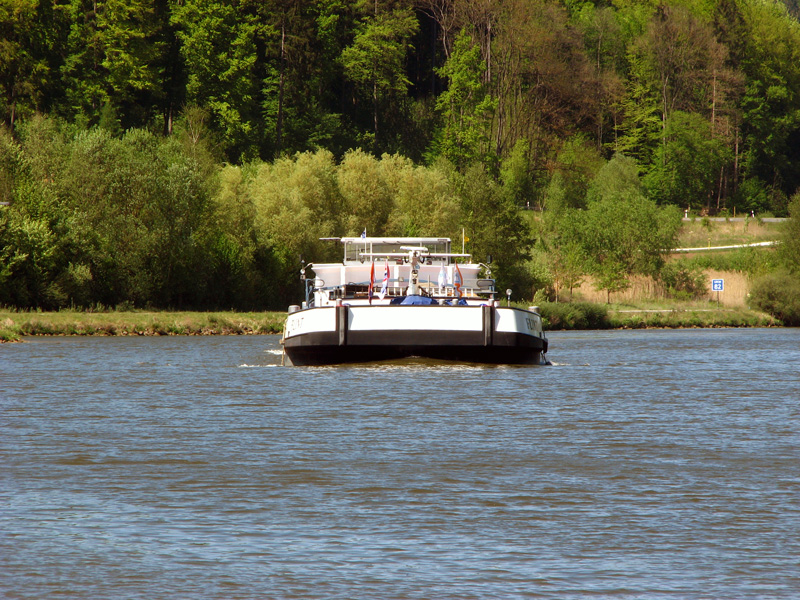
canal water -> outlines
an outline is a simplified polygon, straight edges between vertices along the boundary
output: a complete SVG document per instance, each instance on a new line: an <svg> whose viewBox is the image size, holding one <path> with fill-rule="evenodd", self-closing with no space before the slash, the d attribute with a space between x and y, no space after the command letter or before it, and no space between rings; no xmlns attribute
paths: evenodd
<svg viewBox="0 0 800 600"><path fill-rule="evenodd" d="M800 598L800 330L794 329L551 332L549 367L486 367L422 362L318 368L281 367L278 337L38 338L0 347L0 597L29 599L326 598L344 599L613 598Z"/></svg>

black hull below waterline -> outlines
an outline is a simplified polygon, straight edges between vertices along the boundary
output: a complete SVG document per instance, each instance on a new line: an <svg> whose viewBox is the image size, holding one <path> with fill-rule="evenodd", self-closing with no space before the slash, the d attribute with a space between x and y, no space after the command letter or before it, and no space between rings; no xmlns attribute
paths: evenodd
<svg viewBox="0 0 800 600"><path fill-rule="evenodd" d="M343 348L336 346L285 349L288 361L292 366L323 366L341 364L364 363L398 360L409 358L421 358L461 363L476 363L498 365L502 364L515 365L542 365L546 363L540 350L500 348L459 348L411 346L367 346Z"/></svg>

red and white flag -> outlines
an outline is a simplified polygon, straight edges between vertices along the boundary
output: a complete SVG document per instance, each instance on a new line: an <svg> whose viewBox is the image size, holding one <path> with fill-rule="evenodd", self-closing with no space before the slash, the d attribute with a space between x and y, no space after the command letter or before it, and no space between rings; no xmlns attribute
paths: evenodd
<svg viewBox="0 0 800 600"><path fill-rule="evenodd" d="M372 261L370 271L370 280L368 290L368 299L370 306L372 301L374 288L374 261Z"/></svg>
<svg viewBox="0 0 800 600"><path fill-rule="evenodd" d="M456 288L457 296L461 297L462 276L459 268L457 263L455 264L454 283L454 287Z"/></svg>
<svg viewBox="0 0 800 600"><path fill-rule="evenodd" d="M381 290L379 294L379 297L382 301L386 295L388 291L389 275L389 270L388 259L385 264L385 268Z"/></svg>

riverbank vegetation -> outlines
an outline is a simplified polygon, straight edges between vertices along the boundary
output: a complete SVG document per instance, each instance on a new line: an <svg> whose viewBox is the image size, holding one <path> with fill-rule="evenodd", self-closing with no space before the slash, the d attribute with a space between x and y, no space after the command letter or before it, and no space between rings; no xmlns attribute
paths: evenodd
<svg viewBox="0 0 800 600"><path fill-rule="evenodd" d="M719 327L767 327L778 326L782 324L778 319L764 312L741 308L724 308L704 302L672 302L667 306L657 303L645 303L638 305L616 304L608 305L584 302L575 303L545 303L540 308L546 330L677 328Z"/></svg>
<svg viewBox="0 0 800 600"><path fill-rule="evenodd" d="M654 299L681 302L709 301L708 274L734 272L747 279L741 302L768 311L786 324L800 323L792 292L799 285L800 153L800 31L796 4L757 0L722 0L643 2L380 0L374 2L199 0L162 4L146 0L54 3L22 0L0 10L0 305L31 311L104 306L121 310L282 310L302 297L299 269L306 262L335 259L339 248L318 238L348 235L449 236L483 262L490 258L498 286L541 305L582 299L590 288L602 296L596 302L612 305L638 281L649 280ZM781 246L679 257L669 251L743 238L704 218L681 222L690 215L757 216L743 222L745 239L782 240ZM769 214L791 218L784 232L771 232L759 218Z"/></svg>
<svg viewBox="0 0 800 600"><path fill-rule="evenodd" d="M81 311L67 310L51 312L33 311L14 311L0 310L0 341L15 341L24 336L51 335L73 335L77 336L96 335L122 336L191 335L225 335L274 334L282 331L286 313L280 312L252 313L226 312L118 311Z"/></svg>

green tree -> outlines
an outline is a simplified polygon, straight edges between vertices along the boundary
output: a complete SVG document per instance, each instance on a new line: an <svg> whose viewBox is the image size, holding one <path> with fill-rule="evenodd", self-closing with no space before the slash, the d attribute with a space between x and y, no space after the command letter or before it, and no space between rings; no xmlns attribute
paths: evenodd
<svg viewBox="0 0 800 600"><path fill-rule="evenodd" d="M382 175L379 161L373 156L360 150L354 150L345 154L337 170L337 184L343 200L343 231L348 235L360 235L365 228L368 236L379 236L384 234L393 203L392 193Z"/></svg>
<svg viewBox="0 0 800 600"><path fill-rule="evenodd" d="M512 200L516 204L521 207L530 207L535 200L535 183L531 174L532 167L530 159L529 144L526 139L519 139L508 157L501 164L500 176L505 192Z"/></svg>
<svg viewBox="0 0 800 600"><path fill-rule="evenodd" d="M54 234L49 228L46 222L33 218L15 208L0 208L0 305L49 309L56 308L62 304L62 292L56 285L54 279L57 245Z"/></svg>
<svg viewBox="0 0 800 600"><path fill-rule="evenodd" d="M586 136L578 134L565 141L555 160L555 167L545 192L545 205L548 210L557 212L565 208L584 208L586 204L586 196L589 185L605 162L595 146L589 142Z"/></svg>
<svg viewBox="0 0 800 600"><path fill-rule="evenodd" d="M660 112L658 96L647 83L648 76L643 58L633 51L628 55L631 75L626 82L626 93L619 103L618 109L622 116L613 145L614 151L630 156L642 164L648 164L652 162L655 151L661 138L662 116Z"/></svg>
<svg viewBox="0 0 800 600"><path fill-rule="evenodd" d="M81 125L98 122L101 108L109 102L109 91L106 85L106 73L103 64L105 50L98 20L98 10L102 5L90 0L71 0L64 8L68 25L68 31L64 45L65 60L59 69L65 96L56 104L58 113L67 118L74 119Z"/></svg>
<svg viewBox="0 0 800 600"><path fill-rule="evenodd" d="M36 228L31 229L26 226L25 230L39 233L46 232L49 246L47 256L46 283L31 283L31 275L42 272L26 268L24 277L16 282L24 286L33 285L39 292L27 296L28 305L19 296L22 307L36 306L56 308L70 304L85 306L91 301L92 276L86 260L95 235L80 214L65 203L59 192L65 159L68 155L68 143L63 131L64 125L57 120L39 116L19 122L17 129L19 144L14 144L10 197L12 204L9 210L23 216L28 224L36 223Z"/></svg>
<svg viewBox="0 0 800 600"><path fill-rule="evenodd" d="M529 228L521 216L519 207L514 201L490 175L482 164L475 163L462 175L450 174L461 203L462 222L469 240L467 249L475 259L482 261L491 256L495 264L492 269L501 289L509 287L518 291L531 289L525 265L530 258L530 252L533 242Z"/></svg>
<svg viewBox="0 0 800 600"><path fill-rule="evenodd" d="M145 262L148 275L151 301L159 306L176 307L196 306L204 304L207 282L205 275L207 244L210 228L210 190L207 179L199 163L185 154L177 140L171 139L156 143L154 150L154 184L143 200L145 208L143 215L150 242L145 248L147 252ZM122 140L135 147L139 143L147 146L152 143L145 132L131 130ZM137 165L148 154L135 151L131 159ZM137 140L136 135L146 139Z"/></svg>
<svg viewBox="0 0 800 600"><path fill-rule="evenodd" d="M13 200L15 180L18 172L21 166L22 159L21 150L8 129L5 125L0 125L0 202L9 203Z"/></svg>
<svg viewBox="0 0 800 600"><path fill-rule="evenodd" d="M332 154L324 150L316 153L302 153L293 158L281 158L272 163L262 163L254 167L254 173L246 182L246 193L256 209L256 225L264 243L280 247L282 251L292 256L292 269L301 257L309 260L318 258L322 247L318 238L338 235L339 226L336 220L341 212L341 202L337 186L336 171Z"/></svg>
<svg viewBox="0 0 800 600"><path fill-rule="evenodd" d="M574 27L570 26L567 12L560 3L547 0L512 0L500 3L469 3L479 15L469 21L476 24L476 37L480 43L482 56L487 68L483 78L489 94L496 99L496 109L492 111L491 134L493 151L501 158L507 157L519 139L529 139L531 161L535 171L544 171L559 141L579 131L592 132L598 145L605 131L609 131L610 107L620 88L617 77L607 68L596 68L594 61L589 61L580 36ZM488 9L489 15L480 14Z"/></svg>
<svg viewBox="0 0 800 600"><path fill-rule="evenodd" d="M474 44L465 28L457 36L452 53L443 67L438 70L439 75L447 79L448 88L440 94L437 100L437 109L442 115L444 123L433 145L432 156L440 155L448 159L460 169L464 169L476 161L491 164L495 162L490 148L491 120L498 103L488 92L483 81L483 76L486 66L481 57L479 45Z"/></svg>
<svg viewBox="0 0 800 600"><path fill-rule="evenodd" d="M205 207L208 172L186 153L178 138L163 139L143 130L130 130L121 138L114 138L108 131L97 128L66 136L51 119L33 119L20 129L24 169L14 183L15 203L31 218L43 223L53 235L54 245L50 278L63 291L63 302L82 304L97 302L112 306L126 301L141 305L176 306L189 304L199 298L205 285L201 277L202 245L199 237L210 221Z"/></svg>
<svg viewBox="0 0 800 600"><path fill-rule="evenodd" d="M800 326L800 192L794 194L789 203L789 219L785 222L781 238L781 242L777 249L779 268L760 277L754 281L750 295L753 306L778 318L787 326Z"/></svg>
<svg viewBox="0 0 800 600"><path fill-rule="evenodd" d="M617 116L615 106L623 96L623 84L620 75L624 70L626 59L626 48L629 41L625 38L617 11L609 6L598 6L588 3L582 3L574 20L578 28L583 34L586 56L593 69L595 78L599 85L592 86L598 91L595 100L597 106L596 129L597 144L602 145L613 132L613 118Z"/></svg>
<svg viewBox="0 0 800 600"><path fill-rule="evenodd" d="M244 201L252 204L255 211L254 222L261 263L269 269L274 285L266 299L271 306L285 306L289 303L295 303L300 295L297 278L300 267L310 261L336 260L332 246L323 242L318 238L341 235L341 225L337 222L343 212L342 201L338 187L338 174L331 152L321 150L315 153L301 153L292 158L281 158L272 163L261 163L248 168L251 172L243 181Z"/></svg>
<svg viewBox="0 0 800 600"><path fill-rule="evenodd" d="M154 196L156 167L150 154L155 152L155 140L136 135L136 141L139 151L138 160L132 144L135 136L129 135L126 143L114 137L105 129L94 128L79 133L70 141L63 171L54 183L64 204L79 214L94 234L86 242L93 249L90 253L90 266L96 286L94 293L97 301L112 306L125 301L145 306L150 300L152 292L150 273L146 263L149 250L156 245L152 232L148 230L147 198Z"/></svg>
<svg viewBox="0 0 800 600"><path fill-rule="evenodd" d="M163 115L165 132L171 130L172 111L176 103L176 40L169 24L169 0L133 0L127 3L116 0L69 0L59 7L60 24L63 31L58 40L58 53L64 57L58 66L60 78L60 94L52 99L52 106L58 114L77 121L81 125L116 122L117 134L129 127L152 126L156 116Z"/></svg>
<svg viewBox="0 0 800 600"><path fill-rule="evenodd" d="M216 306L241 306L249 308L262 307L267 304L268 294L259 261L262 248L259 242L255 224L256 209L252 201L245 192L245 177L241 167L226 164L217 174L217 187L211 199L211 220L218 225L215 233L208 239L210 276L215 284L209 291L209 302Z"/></svg>
<svg viewBox="0 0 800 600"><path fill-rule="evenodd" d="M565 141L555 160L555 168L545 191L545 207L539 227L540 231L537 248L543 255L552 278L553 298L559 302L561 290L568 289L571 298L573 288L578 285L590 269L581 231L583 211L587 206L587 193L598 172L605 163L596 148L585 135L578 134Z"/></svg>
<svg viewBox="0 0 800 600"><path fill-rule="evenodd" d="M661 102L661 112L665 123L674 110L698 110L710 104L711 96L710 89L714 81L714 74L722 70L726 52L720 49L709 23L691 13L689 8L675 4L671 5L660 5L651 21L646 35L640 40L645 58L651 71L653 90L658 92Z"/></svg>
<svg viewBox="0 0 800 600"><path fill-rule="evenodd" d="M101 64L106 73L106 84L111 103L121 110L123 127L144 125L148 122L157 99L163 95L163 75L159 70L159 58L166 50L157 36L159 23L156 18L152 0L105 0L97 20L103 47L103 59Z"/></svg>
<svg viewBox="0 0 800 600"><path fill-rule="evenodd" d="M800 190L792 196L789 205L789 219L785 222L784 229L782 233L781 243L778 247L778 255L783 266L789 271L800 277Z"/></svg>
<svg viewBox="0 0 800 600"><path fill-rule="evenodd" d="M785 215L786 198L800 187L800 122L800 25L786 14L785 7L778 3L747 2L742 4L744 19L750 34L746 39L746 51L742 66L746 79L745 92L741 102L742 110L742 132L745 139L744 178L757 178L770 189L772 206L763 207Z"/></svg>
<svg viewBox="0 0 800 600"><path fill-rule="evenodd" d="M351 40L356 7L341 0L272 0L253 4L259 26L256 36L259 53L254 75L259 81L259 98L264 126L261 156L274 157L325 147L340 155L352 145L353 129L344 118L341 97L343 77L339 58L344 48Z"/></svg>
<svg viewBox="0 0 800 600"><path fill-rule="evenodd" d="M568 289L571 298L574 287L580 284L588 270L585 252L580 239L578 225L569 221L580 218L580 212L573 210L565 210L558 213L546 213L544 231L537 244L537 249L544 257L548 270L552 277L553 299L558 303L562 289Z"/></svg>
<svg viewBox="0 0 800 600"><path fill-rule="evenodd" d="M186 102L208 110L211 115L211 126L225 140L229 156L233 159L258 157L259 151L257 140L260 136L262 124L260 119L258 81L254 75L258 56L256 42L259 25L244 1L202 0L187 0L184 4L174 6L172 13L171 22L181 43L181 53L186 66Z"/></svg>
<svg viewBox="0 0 800 600"><path fill-rule="evenodd" d="M645 165L654 160L657 139L655 118L659 118L658 136L661 148L660 158L664 161L670 120L676 111L693 112L708 119L712 133L724 123L719 123L725 115L729 115L738 77L726 66L727 50L716 40L709 18L691 13L691 8L678 4L658 5L645 31L629 49L630 74L629 93L622 106L627 121L623 125L624 135L616 146L616 150L628 153Z"/></svg>
<svg viewBox="0 0 800 600"><path fill-rule="evenodd" d="M645 184L649 191L649 195L662 204L672 204L688 206L694 209L705 208L707 212L712 206L712 201L718 201L714 194L721 170L732 158L730 151L721 140L713 136L710 123L699 114L676 111L668 123L665 135L665 143L659 147L652 169L645 179Z"/></svg>
<svg viewBox="0 0 800 600"><path fill-rule="evenodd" d="M412 36L416 33L418 22L410 6L400 6L390 11L380 12L376 1L374 13L368 16L357 30L353 43L342 51L340 60L346 77L355 84L356 88L363 96L371 98L375 149L379 147L379 126L380 108L396 107L398 103L390 104L388 101L406 94L409 81L404 67Z"/></svg>
<svg viewBox="0 0 800 600"><path fill-rule="evenodd" d="M384 155L380 162L381 175L386 184L393 199L391 212L388 219L386 230L388 235L409 236L441 236L456 239L460 236L461 211L459 202L445 173L433 167L416 166L408 159L395 155Z"/></svg>
<svg viewBox="0 0 800 600"><path fill-rule="evenodd" d="M597 286L610 294L627 288L629 275L637 273L655 276L663 263L665 251L675 246L675 240L680 224L680 214L675 206L660 208L645 196L634 160L616 154L598 173L588 190L588 208L577 214L572 214L566 224L573 227L572 239L579 241L588 260L589 271L597 278Z"/></svg>
<svg viewBox="0 0 800 600"><path fill-rule="evenodd" d="M270 3L264 3L266 22L271 24L276 34L264 36L266 40L274 39L276 48L269 48L267 52L275 55L273 61L268 61L267 72L264 78L264 117L274 122L275 153L280 154L284 146L284 132L287 113L287 90L291 85L292 76L290 60L292 56L301 52L303 41L296 31L298 19L302 3L291 0L273 7Z"/></svg>
<svg viewBox="0 0 800 600"><path fill-rule="evenodd" d="M46 22L39 24L47 7L34 0L4 0L0 5L0 113L3 122L13 128L19 117L31 114L40 107L45 84L49 75L46 53L47 53Z"/></svg>

